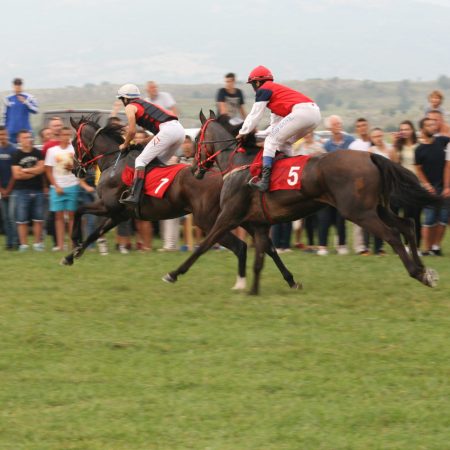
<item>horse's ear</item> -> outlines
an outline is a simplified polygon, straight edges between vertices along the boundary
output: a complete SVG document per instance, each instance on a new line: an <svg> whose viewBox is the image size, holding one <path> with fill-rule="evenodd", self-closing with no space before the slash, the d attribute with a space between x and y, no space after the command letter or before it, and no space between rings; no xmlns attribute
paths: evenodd
<svg viewBox="0 0 450 450"><path fill-rule="evenodd" d="M70 122L73 128L76 130L78 129L78 125L79 125L71 116L70 118Z"/></svg>
<svg viewBox="0 0 450 450"><path fill-rule="evenodd" d="M202 109L199 114L199 117L202 125L204 125L204 124L207 120L205 115L204 114Z"/></svg>
<svg viewBox="0 0 450 450"><path fill-rule="evenodd" d="M210 119L214 119L214 120L216 119L216 115L214 111L210 110L209 109L210 115Z"/></svg>

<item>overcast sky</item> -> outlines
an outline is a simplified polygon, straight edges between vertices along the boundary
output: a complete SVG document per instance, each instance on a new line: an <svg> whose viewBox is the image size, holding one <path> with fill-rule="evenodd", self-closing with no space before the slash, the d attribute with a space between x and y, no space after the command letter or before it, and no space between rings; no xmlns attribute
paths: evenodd
<svg viewBox="0 0 450 450"><path fill-rule="evenodd" d="M221 83L224 72L235 71L242 80L253 66L263 64L269 66L279 80L338 77L376 80L435 79L441 74L450 75L450 0L190 0L28 0L20 1L2 0L0 6L1 15L0 38L3 45L0 55L0 90L8 90L13 77L24 77L27 87L58 87L108 81L118 83L137 82L154 79L162 83Z"/></svg>

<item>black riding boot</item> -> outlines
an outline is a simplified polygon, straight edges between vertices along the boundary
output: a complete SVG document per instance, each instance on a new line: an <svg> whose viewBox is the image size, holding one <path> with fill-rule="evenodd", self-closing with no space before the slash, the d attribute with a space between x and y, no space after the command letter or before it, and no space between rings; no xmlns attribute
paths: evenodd
<svg viewBox="0 0 450 450"><path fill-rule="evenodd" d="M145 168L136 168L134 176L133 184L131 188L128 192L129 192L128 196L122 199L120 199L120 203L126 205L137 206L139 203L141 192L144 184L145 174Z"/></svg>
<svg viewBox="0 0 450 450"><path fill-rule="evenodd" d="M250 187L257 189L262 192L266 192L269 188L270 182L270 177L272 169L272 168L268 166L263 166L262 171L261 177L258 182L256 177L253 177L248 183Z"/></svg>

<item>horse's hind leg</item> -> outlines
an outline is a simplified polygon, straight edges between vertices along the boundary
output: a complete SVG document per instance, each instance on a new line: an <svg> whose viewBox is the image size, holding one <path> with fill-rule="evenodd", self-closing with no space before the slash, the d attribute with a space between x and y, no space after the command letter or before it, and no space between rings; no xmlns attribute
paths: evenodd
<svg viewBox="0 0 450 450"><path fill-rule="evenodd" d="M247 244L243 241L230 232L227 232L219 241L219 243L234 253L238 259L238 274L237 279L235 285L231 288L234 290L242 290L246 288L246 272L247 250Z"/></svg>
<svg viewBox="0 0 450 450"><path fill-rule="evenodd" d="M415 229L415 224L412 219L404 218L398 216L384 207L380 206L377 209L381 219L390 226L395 228L404 236L406 241L409 246L412 258L417 265L423 268L425 268L419 256L418 251Z"/></svg>
<svg viewBox="0 0 450 450"><path fill-rule="evenodd" d="M435 272L430 269L425 269L421 263L419 264L409 256L401 239L400 231L395 228L382 221L378 214L375 210L369 210L357 217L348 216L348 218L370 232L389 243L395 252L398 254L402 261L410 276L416 279L422 283L430 287L434 287L436 284L437 277Z"/></svg>
<svg viewBox="0 0 450 450"><path fill-rule="evenodd" d="M250 291L250 295L259 295L260 276L264 263L264 256L267 251L269 246L268 233L268 229L265 227L259 227L255 228L254 239L255 248L254 271L254 275L252 287Z"/></svg>

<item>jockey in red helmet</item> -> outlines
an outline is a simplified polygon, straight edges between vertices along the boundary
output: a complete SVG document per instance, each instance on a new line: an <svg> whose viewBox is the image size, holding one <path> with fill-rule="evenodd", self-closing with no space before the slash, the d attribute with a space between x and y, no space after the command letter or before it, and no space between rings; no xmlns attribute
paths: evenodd
<svg viewBox="0 0 450 450"><path fill-rule="evenodd" d="M253 178L249 181L249 185L263 192L268 190L272 165L276 150L281 151L290 156L292 144L316 128L321 120L320 109L311 99L301 93L290 88L273 82L273 76L270 70L263 66L258 66L249 74L248 83L252 84L256 94L255 102L251 111L246 118L238 134L238 139L242 139L249 133L254 130L261 119L266 107L272 111L269 132L264 144L262 176L260 180Z"/></svg>

